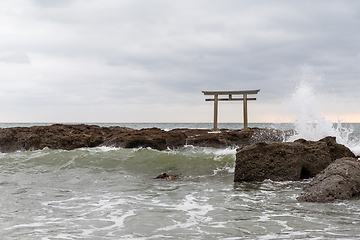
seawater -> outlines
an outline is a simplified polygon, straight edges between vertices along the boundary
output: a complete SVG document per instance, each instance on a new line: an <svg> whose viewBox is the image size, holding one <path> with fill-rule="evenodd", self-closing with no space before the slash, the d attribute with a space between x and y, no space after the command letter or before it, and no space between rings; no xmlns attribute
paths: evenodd
<svg viewBox="0 0 360 240"><path fill-rule="evenodd" d="M301 203L295 200L309 180L294 182L279 182L269 181L250 183L233 183L236 148L218 149L186 146L180 149L161 151L146 148L128 149L104 147L75 149L70 151L45 149L41 150L0 154L0 239L40 239L44 240L67 239L358 239L360 235L360 198L330 203ZM165 130L184 127L193 128L211 128L211 124L188 123L158 124L151 123L135 124L96 124L103 126L115 125L136 128L158 127ZM351 129L341 136L344 141L353 146L359 146L360 124L333 124L330 131L345 132L340 129ZM250 127L264 127L282 129L296 129L296 124L251 124ZM173 181L155 180L154 177L164 172L180 175L180 179ZM47 124L11 124L0 124L1 127L43 125ZM223 124L219 127L233 129L242 128L240 124ZM297 138L304 133L298 132Z"/></svg>

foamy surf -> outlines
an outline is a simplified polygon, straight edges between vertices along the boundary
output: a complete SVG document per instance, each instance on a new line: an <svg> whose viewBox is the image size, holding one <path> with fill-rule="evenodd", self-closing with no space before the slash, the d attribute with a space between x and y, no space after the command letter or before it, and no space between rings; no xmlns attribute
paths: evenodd
<svg viewBox="0 0 360 240"><path fill-rule="evenodd" d="M316 90L316 86L320 84L323 80L323 75L315 71L309 66L305 65L298 77L298 83L295 90L284 104L286 111L291 112L294 117L294 126L295 134L288 139L290 142L301 138L308 140L317 141L325 137L330 136L336 137L336 142L346 146L358 156L360 156L360 139L358 134L353 134L355 128L350 124L342 124L340 120L336 123L334 123L323 115L321 110L323 109L325 104L331 104L331 99L325 97L323 93Z"/></svg>
<svg viewBox="0 0 360 240"><path fill-rule="evenodd" d="M342 204L328 204L324 205L300 203L295 199L308 182L283 182L265 181L261 183L233 183L236 148L222 149L186 146L175 150L160 151L146 148L128 149L103 147L75 149L70 151L46 149L34 151L0 154L0 201L1 205L0 216L0 235L5 239L154 239L162 238L191 239L281 239L304 238L331 239L345 238L352 239L360 234L359 230L348 225L360 225L358 216L360 211L358 198ZM164 172L180 175L179 180L169 181L158 181L153 178ZM360 125L354 125L349 139L356 139L360 132Z"/></svg>

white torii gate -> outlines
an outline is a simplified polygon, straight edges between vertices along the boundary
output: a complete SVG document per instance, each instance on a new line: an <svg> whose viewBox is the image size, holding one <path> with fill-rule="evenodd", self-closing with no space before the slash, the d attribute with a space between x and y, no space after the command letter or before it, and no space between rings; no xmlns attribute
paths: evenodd
<svg viewBox="0 0 360 240"><path fill-rule="evenodd" d="M214 101L214 124L213 131L217 131L218 130L217 126L218 114L218 101L243 101L243 107L244 125L244 129L248 129L247 105L247 101L250 100L256 100L256 98L248 98L247 95L252 94L256 94L261 90L259 89L255 90L251 90L235 91L201 91L206 95L214 95L214 99L205 99L205 101ZM233 95L243 95L243 98L233 98ZM230 97L226 98L221 98L217 97L220 95L227 95Z"/></svg>

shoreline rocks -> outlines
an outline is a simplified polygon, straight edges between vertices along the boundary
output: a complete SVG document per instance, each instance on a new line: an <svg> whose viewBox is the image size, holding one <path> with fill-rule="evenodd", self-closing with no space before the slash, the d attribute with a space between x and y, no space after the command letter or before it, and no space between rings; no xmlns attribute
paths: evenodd
<svg viewBox="0 0 360 240"><path fill-rule="evenodd" d="M328 166L332 162L339 158L346 157L356 157L346 146L336 143L335 137L326 137L318 141L308 141L301 139L294 142L285 142L281 143L271 142L267 143L261 142L246 146L237 150L235 171L234 178L234 182L242 182L261 181L268 179L275 181L298 181L302 179L310 178L314 177Z"/></svg>
<svg viewBox="0 0 360 240"><path fill-rule="evenodd" d="M295 132L270 129L253 128L237 130L222 129L218 132L213 132L209 129L176 129L165 131L158 128L150 128L138 130L124 127L102 127L95 125L76 124L78 125L55 124L50 126L17 127L0 129L0 152L7 153L18 151L31 151L45 148L70 150L78 148L103 146L127 148L149 147L158 150L175 149L188 145L219 148L232 147L237 147L236 162L234 178L235 182L248 181L262 181L266 179L277 181L295 181L314 177L311 183L305 187L298 200L302 202L306 201L315 202L329 202L339 199L348 199L360 193L360 162L350 150L341 144L337 144L334 137L327 137L317 141L308 141L301 139L294 142L283 142ZM155 179L175 180L178 176L164 173Z"/></svg>
<svg viewBox="0 0 360 240"><path fill-rule="evenodd" d="M360 160L356 158L344 157L346 158L337 159L327 167L319 174L304 188L302 193L297 199L301 202L319 202L323 203L332 202L336 200L345 200L357 195L360 193Z"/></svg>
<svg viewBox="0 0 360 240"><path fill-rule="evenodd" d="M128 148L148 147L159 150L176 149L188 145L203 147L225 148L228 147L243 147L258 142L282 142L294 133L291 131L283 131L272 129L253 128L238 130L221 129L221 131L214 133L209 129L174 129L169 131L165 131L158 128L148 128L139 130L123 127L101 127L96 125L74 124L54 124L50 126L17 127L0 129L0 152L7 153L18 151L31 151L45 148L70 150L78 148L104 146Z"/></svg>

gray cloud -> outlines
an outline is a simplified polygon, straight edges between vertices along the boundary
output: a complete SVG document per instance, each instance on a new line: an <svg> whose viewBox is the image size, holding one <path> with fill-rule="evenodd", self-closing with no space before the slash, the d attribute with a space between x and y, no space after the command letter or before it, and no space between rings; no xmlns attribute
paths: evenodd
<svg viewBox="0 0 360 240"><path fill-rule="evenodd" d="M58 0L54 1L52 0L30 0L35 6L47 8L61 7L65 7L70 5L75 0Z"/></svg>
<svg viewBox="0 0 360 240"><path fill-rule="evenodd" d="M19 51L17 52L13 52L0 54L0 61L2 62L11 63L26 64L30 64L31 61L30 60L29 56L24 52Z"/></svg>
<svg viewBox="0 0 360 240"><path fill-rule="evenodd" d="M163 106L175 106L180 109L186 109L190 106L207 106L200 90L261 89L258 104L267 103L277 105L283 101L284 93L291 93L296 85L299 68L305 64L313 66L315 70L323 73L325 81L321 89L331 94L336 92L344 97L351 95L356 97L359 76L360 34L357 30L360 23L360 16L357 10L360 6L359 1L295 1L225 1L172 1L156 0L141 2L129 0L117 1L113 0L95 1L66 0L58 1L32 0L30 5L27 1L0 3L0 13L7 27L0 34L1 39L0 48L8 51L0 54L0 64L17 63L28 63L12 65L0 73L1 96L11 100L7 103L19 106L71 106L86 109L95 106L111 106L124 114L131 115L128 109L140 109L156 107L159 115ZM109 121L114 121L114 114L108 112ZM78 120L87 118L84 111Z"/></svg>

